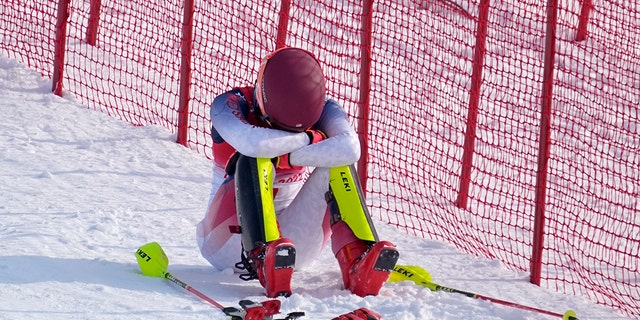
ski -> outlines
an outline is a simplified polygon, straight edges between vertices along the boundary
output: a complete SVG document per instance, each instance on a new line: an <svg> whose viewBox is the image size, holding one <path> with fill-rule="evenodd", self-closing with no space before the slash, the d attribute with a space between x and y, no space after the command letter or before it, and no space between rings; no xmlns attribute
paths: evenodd
<svg viewBox="0 0 640 320"><path fill-rule="evenodd" d="M231 320L290 320L297 319L304 316L306 313L297 311L288 313L284 318L273 319L274 315L279 314L281 304L280 300L273 299L261 302L257 302L249 300L242 300L238 303L242 308L231 307L227 307L222 310L225 314L229 316Z"/></svg>
<svg viewBox="0 0 640 320"><path fill-rule="evenodd" d="M366 308L360 308L332 319L333 320L379 320L383 318L378 314Z"/></svg>
<svg viewBox="0 0 640 320"><path fill-rule="evenodd" d="M296 311L283 315L285 318L275 318L273 317L280 313L280 300L273 299L260 302L249 300L241 300L239 304L241 308L233 307L227 307L222 310L232 320L291 320L298 319L305 316L305 312ZM379 320L383 318L380 315L366 308L360 308L353 311L343 314L332 319L333 320Z"/></svg>
<svg viewBox="0 0 640 320"><path fill-rule="evenodd" d="M305 313L300 311L290 312L283 316L285 318L274 318L274 316L280 313L280 300L274 300L267 300L262 302L258 302L250 300L240 300L239 304L241 308L231 307L227 307L222 310L225 314L229 316L231 320L291 320L298 319L305 316ZM360 308L338 316L331 320L379 320L383 318L380 315L366 308Z"/></svg>

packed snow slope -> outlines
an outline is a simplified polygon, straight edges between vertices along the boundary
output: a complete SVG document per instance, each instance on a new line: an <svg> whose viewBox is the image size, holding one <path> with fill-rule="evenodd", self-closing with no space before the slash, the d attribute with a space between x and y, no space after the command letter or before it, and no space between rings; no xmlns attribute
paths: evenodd
<svg viewBox="0 0 640 320"><path fill-rule="evenodd" d="M195 239L195 226L205 213L210 189L211 163L201 155L175 143L175 136L160 127L135 127L78 104L70 96L58 97L50 92L50 81L14 61L0 57L0 208L0 319L226 319L222 312L189 292L166 280L142 275L133 254L139 246L154 240L161 244L170 259L169 272L225 306L236 306L239 299L264 300L263 291L257 282L244 282L227 270L215 270L200 256ZM407 282L386 284L379 296L360 298L342 289L338 266L328 249L310 268L296 272L293 279L293 296L282 299L282 312L305 311L308 319L328 319L360 307L370 308L389 320L412 319L551 319L544 315L444 292L433 292ZM436 283L559 313L573 308L582 319L624 319L615 311L593 304L585 298L559 294L530 284L527 274L509 272L497 262L466 255L443 243L413 237L377 221L379 235L396 243L401 253L400 263L419 265L427 269Z"/></svg>

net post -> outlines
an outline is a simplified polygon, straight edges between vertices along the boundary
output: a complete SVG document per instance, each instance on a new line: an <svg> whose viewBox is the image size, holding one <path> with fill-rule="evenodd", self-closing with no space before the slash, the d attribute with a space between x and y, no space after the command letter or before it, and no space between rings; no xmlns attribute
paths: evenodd
<svg viewBox="0 0 640 320"><path fill-rule="evenodd" d="M53 93L59 96L62 96L63 83L65 58L66 44L66 32L69 14L69 8L70 0L58 0L56 29L55 38L55 44L53 65L52 88Z"/></svg>
<svg viewBox="0 0 640 320"><path fill-rule="evenodd" d="M86 35L86 42L90 45L95 46L97 35L98 28L100 17L101 4L101 0L91 0L90 5L90 10L89 14L87 30Z"/></svg>
<svg viewBox="0 0 640 320"><path fill-rule="evenodd" d="M488 23L488 16L490 8L490 0L481 0L479 7L479 16L477 21L476 42L473 60L472 80L469 95L469 105L466 126L464 143L458 196L456 203L457 207L462 208L466 208L467 204L469 187L471 179L471 173L473 165L473 157L476 132L478 108L480 99L480 90L483 79L482 74L484 66L484 60L486 49L486 43Z"/></svg>
<svg viewBox="0 0 640 320"><path fill-rule="evenodd" d="M184 10L182 26L181 57L180 80L178 118L177 143L187 147L188 141L189 119L190 86L191 88L191 67L193 31L194 0L184 0Z"/></svg>
<svg viewBox="0 0 640 320"><path fill-rule="evenodd" d="M530 263L530 282L540 286L542 262L542 256L544 249L544 228L546 220L546 194L548 163L550 152L551 137L550 136L551 117L553 97L553 81L556 38L557 19L558 9L558 0L547 0L547 21L545 41L544 64L541 104L539 145L538 156L538 170L536 179L535 196L535 209L532 251Z"/></svg>

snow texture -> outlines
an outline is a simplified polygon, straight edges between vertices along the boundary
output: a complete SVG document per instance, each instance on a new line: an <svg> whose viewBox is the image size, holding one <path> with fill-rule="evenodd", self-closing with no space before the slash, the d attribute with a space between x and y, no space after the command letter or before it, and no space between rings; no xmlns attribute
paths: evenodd
<svg viewBox="0 0 640 320"><path fill-rule="evenodd" d="M153 240L159 242L169 257L169 271L175 276L225 306L236 306L240 299L266 300L257 281L243 282L229 270L216 271L200 256L195 239L195 226L205 213L210 189L211 163L205 157L175 143L175 137L164 128L151 126L135 127L77 104L71 96L59 97L52 94L50 81L12 60L0 57L0 110L3 118L0 124L0 277L0 319L226 319L222 311L167 280L141 275L134 254L138 247ZM553 319L548 316L446 292L433 292L408 282L387 284L376 297L358 298L342 288L338 266L328 248L309 269L294 273L292 297L282 299L282 312L305 311L308 319L328 319L360 307L368 307L387 319ZM420 265L430 272L436 283L559 313L573 308L582 319L624 319L611 309L595 305L584 297L565 295L528 283L528 274L508 272L500 263L463 254L447 244L414 237L376 220L379 235L397 244L401 253L400 264Z"/></svg>

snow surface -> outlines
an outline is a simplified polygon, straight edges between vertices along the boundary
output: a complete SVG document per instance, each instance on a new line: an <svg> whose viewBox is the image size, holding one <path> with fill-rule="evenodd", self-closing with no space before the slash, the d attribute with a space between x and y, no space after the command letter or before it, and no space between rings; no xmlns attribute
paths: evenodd
<svg viewBox="0 0 640 320"><path fill-rule="evenodd" d="M244 282L228 271L216 271L200 256L195 239L195 226L204 214L210 190L211 163L205 157L175 143L175 136L162 127L135 127L77 104L71 96L59 97L52 94L50 81L12 60L0 57L0 193L0 319L226 319L221 311L171 282L141 274L134 253L139 246L155 240L161 244L170 259L169 272L225 306L236 306L240 299L266 300L257 281ZM282 312L305 311L308 319L328 319L360 307L367 307L381 314L384 319L548 319L552 317L446 292L432 292L408 282L387 284L379 296L360 298L342 289L338 266L328 249L310 268L296 272L293 279L293 296L282 299ZM379 234L397 244L401 253L400 263L420 265L430 272L436 283L559 313L573 308L582 319L625 319L620 314L581 297L565 295L529 284L527 274L507 271L500 263L464 254L444 243L414 237L376 220Z"/></svg>

